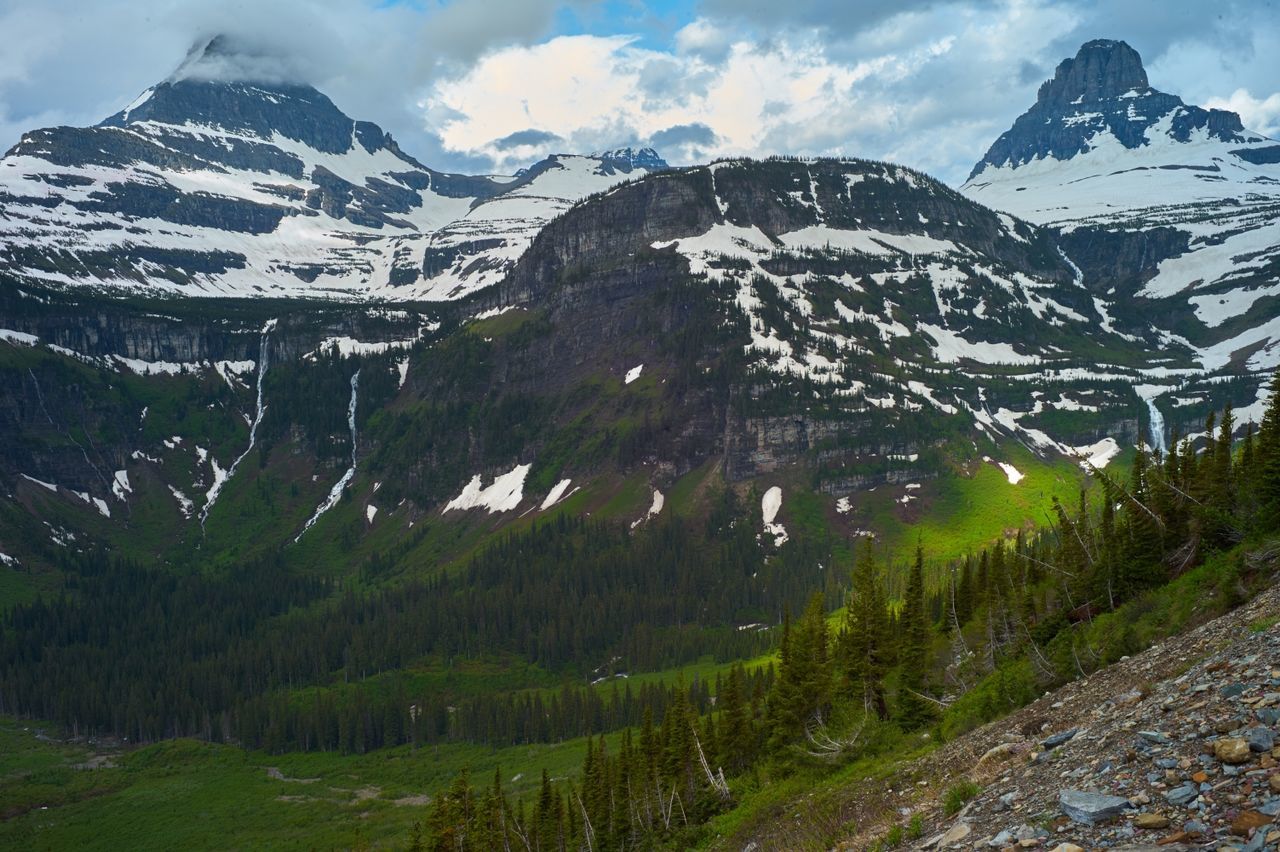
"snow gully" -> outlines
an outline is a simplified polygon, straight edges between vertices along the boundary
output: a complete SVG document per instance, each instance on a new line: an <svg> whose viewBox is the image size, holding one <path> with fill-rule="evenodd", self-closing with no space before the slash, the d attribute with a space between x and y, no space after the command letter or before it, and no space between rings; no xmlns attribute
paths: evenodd
<svg viewBox="0 0 1280 852"><path fill-rule="evenodd" d="M242 461L246 458L256 445L256 434L265 412L263 393L264 380L269 366L269 356L270 334L276 328L278 320L273 318L265 323L260 333L259 362L256 386L256 407L255 416L250 426L249 443L244 452L234 460L229 469L222 471L210 454L210 458L214 473L214 481L206 495L206 500L200 515L200 523L203 530L208 516L226 482L231 478Z"/></svg>
<svg viewBox="0 0 1280 852"><path fill-rule="evenodd" d="M324 503L320 505L312 516L306 523L303 529L294 540L296 544L322 515L334 507L342 496L346 487L354 477L357 467L357 439L356 416L360 370L358 368L351 378L351 395L348 408L348 423L352 442L351 465L331 490Z"/></svg>

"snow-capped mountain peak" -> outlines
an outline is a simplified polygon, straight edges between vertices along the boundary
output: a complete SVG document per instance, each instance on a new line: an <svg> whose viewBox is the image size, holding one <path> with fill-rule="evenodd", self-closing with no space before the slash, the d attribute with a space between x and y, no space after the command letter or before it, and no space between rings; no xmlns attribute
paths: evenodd
<svg viewBox="0 0 1280 852"><path fill-rule="evenodd" d="M622 149L591 157L557 154L513 178L453 175L432 170L409 156L377 124L352 119L272 52L220 36L199 41L176 71L95 127L32 130L0 162L0 269L24 277L104 289L216 295L454 298L498 280L545 222L584 197L666 165L652 149ZM486 207L485 201L509 195L512 203Z"/></svg>
<svg viewBox="0 0 1280 852"><path fill-rule="evenodd" d="M1181 98L1150 87L1139 53L1123 41L1097 40L1083 44L1076 56L1060 62L1053 77L1040 87L1035 104L998 138L974 168L962 190L979 201L1038 222L1057 222L1092 217L1114 218L1150 206L1218 200L1239 194L1242 184L1268 194L1280 194L1274 167L1280 162L1280 144L1245 129L1237 113L1185 104Z"/></svg>

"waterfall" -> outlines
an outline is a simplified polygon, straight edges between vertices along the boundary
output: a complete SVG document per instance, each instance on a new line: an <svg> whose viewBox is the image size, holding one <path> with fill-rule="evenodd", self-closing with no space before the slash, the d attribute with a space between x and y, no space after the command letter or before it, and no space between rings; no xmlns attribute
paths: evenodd
<svg viewBox="0 0 1280 852"><path fill-rule="evenodd" d="M222 471L213 459L214 481L207 493L205 503L201 510L200 522L203 529L209 513L226 483L234 473L239 465L253 449L256 443L256 434L265 412L263 397L263 382L269 366L269 336L277 324L277 319L271 319L265 323L260 333L259 361L256 384L256 407L255 416L250 426L249 442L248 446L241 455L237 457L226 471Z"/></svg>
<svg viewBox="0 0 1280 852"><path fill-rule="evenodd" d="M296 544L301 538L316 522L321 516L335 506L356 472L357 464L357 440L356 417L358 390L358 383L360 372L357 368L351 379L351 395L348 407L348 423L352 442L351 455L351 465L339 480L332 488L325 500L306 523L303 529L294 540Z"/></svg>
<svg viewBox="0 0 1280 852"><path fill-rule="evenodd" d="M1167 452L1165 436L1165 421L1162 413L1155 404L1155 397L1149 397L1145 399L1149 414L1149 427L1151 448L1163 454Z"/></svg>

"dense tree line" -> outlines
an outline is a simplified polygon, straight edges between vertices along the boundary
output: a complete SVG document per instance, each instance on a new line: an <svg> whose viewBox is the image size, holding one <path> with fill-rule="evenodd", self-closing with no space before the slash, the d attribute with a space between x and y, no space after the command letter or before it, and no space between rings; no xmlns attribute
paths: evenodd
<svg viewBox="0 0 1280 852"><path fill-rule="evenodd" d="M830 565L831 541L800 541L765 559L742 505L728 492L703 523L674 518L634 532L619 524L563 517L496 541L458 570L364 590L297 575L275 560L215 572L184 575L123 562L99 553L69 554L64 568L68 586L58 597L16 607L0 621L0 711L62 721L72 730L150 740L181 734L232 740L276 748L368 748L408 741L408 703L422 707L422 738L462 738L497 744L568 736L604 729L564 722L534 723L538 703L497 696L470 704L448 724L439 721L443 706L459 706L456 695L413 695L393 705L376 676L430 662L509 654L572 678L619 657L613 670L658 670L711 654L720 659L747 658L768 648L768 635L737 627L750 622L773 623L783 608L800 603L817 580L831 584L829 600L838 599L836 580L812 570L819 561ZM309 687L316 691L306 700L293 695Z"/></svg>

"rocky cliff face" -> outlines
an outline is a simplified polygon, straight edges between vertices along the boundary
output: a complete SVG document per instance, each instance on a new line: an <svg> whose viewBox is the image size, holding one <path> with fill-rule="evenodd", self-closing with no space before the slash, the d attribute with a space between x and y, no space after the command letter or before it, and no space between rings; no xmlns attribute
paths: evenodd
<svg viewBox="0 0 1280 852"><path fill-rule="evenodd" d="M653 344L636 351L637 315L665 293L680 292L682 300L712 300L730 339L708 338L687 368L705 369L724 360L718 349L731 342L736 373L725 396L665 401L679 411L675 422L705 424L694 431L697 447L683 450L677 466L695 464L709 452L722 456L730 479L747 478L822 457L822 476L845 482L869 482L858 470L894 455L906 457L958 433L1007 434L1049 452L1098 440L1104 429L1134 419L1113 412L1091 427L1076 427L1056 436L1025 431L1032 421L1059 406L1073 407L1070 392L1061 400L1029 401L1019 381L1062 374L1070 364L1096 363L1102 347L1123 343L1099 329L1098 305L1046 234L976 205L924 176L882 164L853 161L732 162L657 176L612 191L548 225L500 288L494 303L542 310L553 327L576 329L571 342L557 334L577 365L602 360L623 372L622 351L653 369ZM1088 389L1106 407L1123 404L1123 393L1105 385ZM533 374L564 371L547 359ZM716 405L713 417L699 409L706 402Z"/></svg>

